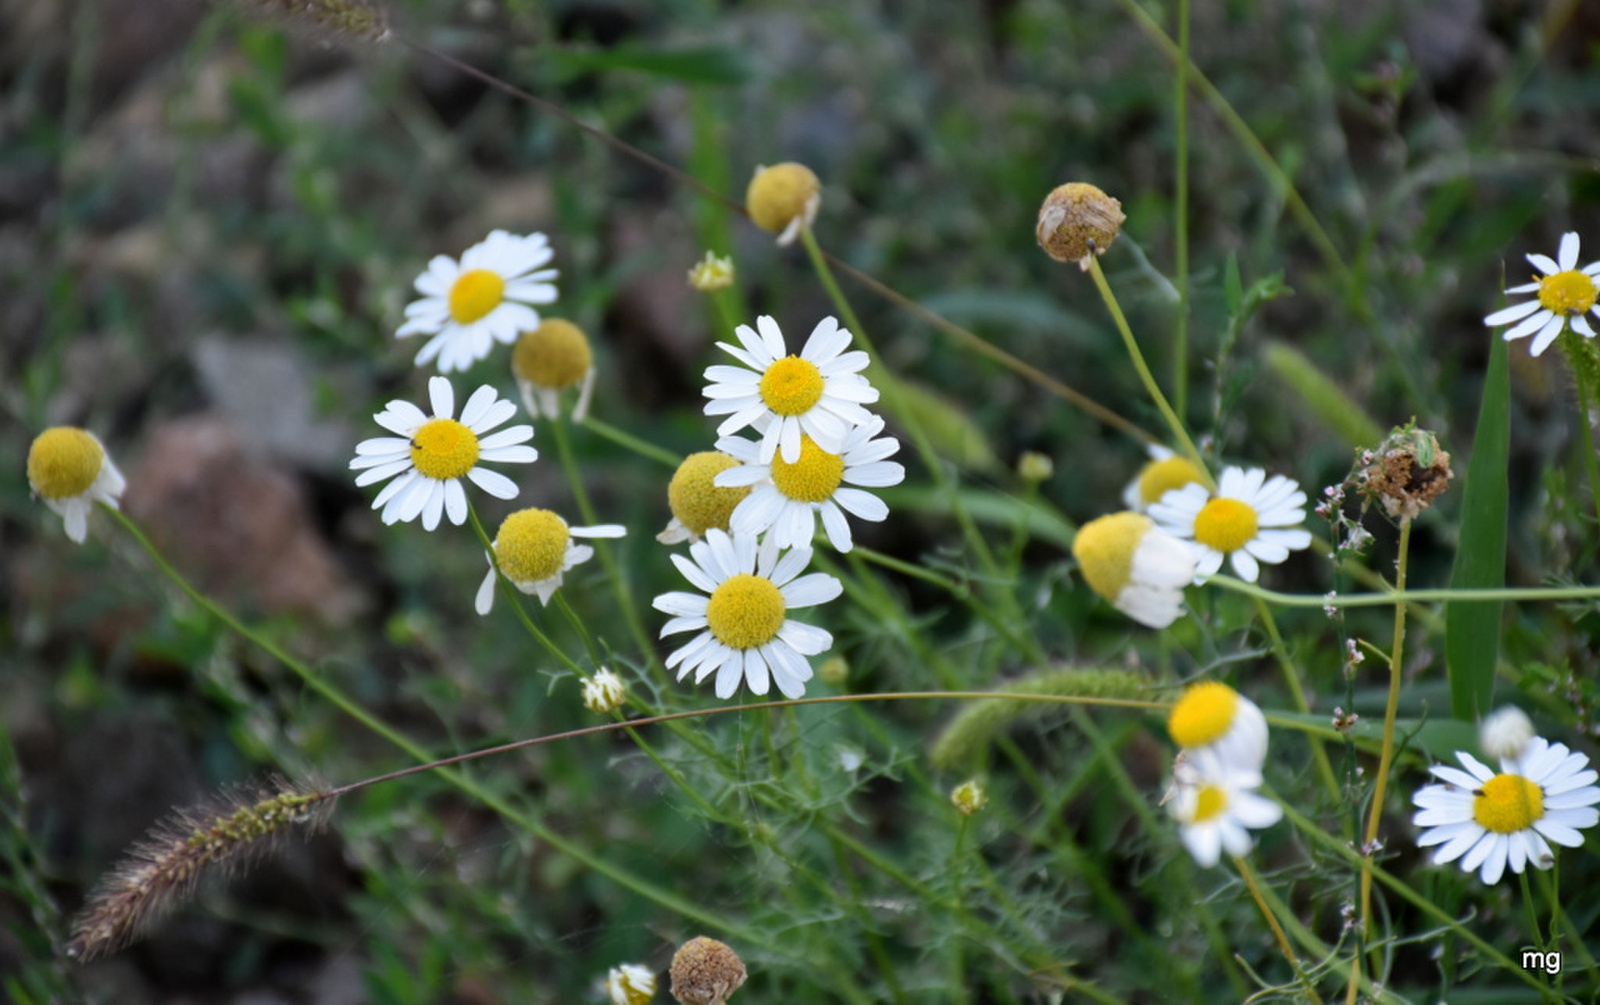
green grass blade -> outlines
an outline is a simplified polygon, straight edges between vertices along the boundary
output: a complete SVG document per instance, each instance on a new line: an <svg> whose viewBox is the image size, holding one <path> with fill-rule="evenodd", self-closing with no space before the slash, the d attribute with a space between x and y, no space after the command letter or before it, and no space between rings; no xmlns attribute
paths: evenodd
<svg viewBox="0 0 1600 1005"><path fill-rule="evenodd" d="M1375 446L1384 438L1385 431L1365 410L1319 370L1313 362L1300 352L1282 343L1270 343L1264 347L1263 355L1266 363L1283 381L1300 401L1325 425L1352 447Z"/></svg>
<svg viewBox="0 0 1600 1005"><path fill-rule="evenodd" d="M1505 342L1495 334L1472 452L1465 478L1459 545L1450 584L1453 589L1498 588L1504 586L1507 530L1509 430L1509 393L1508 351ZM1472 722L1490 709L1501 634L1503 601L1455 601L1446 605L1446 652L1453 717Z"/></svg>

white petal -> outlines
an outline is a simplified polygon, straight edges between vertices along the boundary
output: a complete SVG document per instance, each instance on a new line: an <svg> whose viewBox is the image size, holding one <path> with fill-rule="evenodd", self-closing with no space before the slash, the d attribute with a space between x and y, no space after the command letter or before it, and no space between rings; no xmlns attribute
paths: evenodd
<svg viewBox="0 0 1600 1005"><path fill-rule="evenodd" d="M1484 325L1492 327L1498 327L1526 317L1541 308L1541 303L1535 299L1508 307L1494 313L1484 318Z"/></svg>
<svg viewBox="0 0 1600 1005"><path fill-rule="evenodd" d="M1535 336L1529 348L1530 355L1538 357L1559 336L1565 326L1566 320L1565 315L1553 315L1551 319Z"/></svg>
<svg viewBox="0 0 1600 1005"><path fill-rule="evenodd" d="M493 603L497 579L496 570L492 566L480 586L475 597L475 611L481 616L485 616L491 612Z"/></svg>
<svg viewBox="0 0 1600 1005"><path fill-rule="evenodd" d="M429 395L434 417L443 418L453 418L454 400L453 386L446 377L436 376L429 379Z"/></svg>
<svg viewBox="0 0 1600 1005"><path fill-rule="evenodd" d="M1575 232L1568 232L1563 235L1559 247L1557 261L1561 271L1569 271L1574 269L1577 265L1580 247L1579 235Z"/></svg>
<svg viewBox="0 0 1600 1005"><path fill-rule="evenodd" d="M474 467L468 471L467 476L471 481L488 494L500 499L508 500L516 497L519 491L515 482L500 473L480 467Z"/></svg>
<svg viewBox="0 0 1600 1005"><path fill-rule="evenodd" d="M801 577L780 588L787 609L810 607L829 602L839 596L843 591L842 583L836 578L826 573L813 573Z"/></svg>

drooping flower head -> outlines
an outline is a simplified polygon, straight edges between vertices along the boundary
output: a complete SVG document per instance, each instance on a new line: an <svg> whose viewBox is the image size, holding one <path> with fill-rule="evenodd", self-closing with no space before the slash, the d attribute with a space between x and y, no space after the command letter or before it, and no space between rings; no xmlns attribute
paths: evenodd
<svg viewBox="0 0 1600 1005"><path fill-rule="evenodd" d="M1124 489L1123 506L1132 511L1144 514L1152 504L1159 502L1167 492L1193 484L1205 486L1206 475L1189 459L1165 447L1153 444L1149 449L1150 459Z"/></svg>
<svg viewBox="0 0 1600 1005"><path fill-rule="evenodd" d="M879 394L860 373L870 362L865 351L845 351L852 337L833 317L824 318L814 328L799 356L788 354L782 332L773 317L760 316L755 329L741 324L735 331L741 345L718 344L744 366L714 365L706 369L705 415L728 415L717 429L718 436L727 436L749 425L763 434L758 460L767 464L777 452L791 465L800 459L801 434L809 435L822 449L838 454L851 427L869 422L871 416L862 405L878 401Z"/></svg>
<svg viewBox="0 0 1600 1005"><path fill-rule="evenodd" d="M1161 531L1149 517L1129 511L1097 518L1081 526L1072 544L1073 555L1090 587L1125 614L1147 627L1164 628L1173 623L1182 611L1184 589L1194 578L1194 557L1188 545Z"/></svg>
<svg viewBox="0 0 1600 1005"><path fill-rule="evenodd" d="M731 487L718 486L714 480L724 472L738 467L740 462L730 455L717 451L703 451L689 455L679 466L668 485L668 503L673 516L667 527L656 538L663 544L673 544L688 540L698 541L709 529L728 530L732 512L751 493L749 486Z"/></svg>
<svg viewBox="0 0 1600 1005"><path fill-rule="evenodd" d="M1181 839L1198 864L1208 868L1217 864L1223 851L1238 857L1247 854L1254 844L1249 830L1269 828L1282 818L1282 806L1254 792L1262 782L1260 771L1228 763L1208 749L1182 751L1174 765L1174 784L1166 799L1169 811L1180 824Z"/></svg>
<svg viewBox="0 0 1600 1005"><path fill-rule="evenodd" d="M532 417L558 418L560 392L573 387L580 387L578 400L571 413L574 421L581 421L587 414L595 377L593 355L587 336L576 324L562 318L545 318L532 330L523 331L517 339L512 355L512 370L525 406Z"/></svg>
<svg viewBox="0 0 1600 1005"><path fill-rule="evenodd" d="M1291 551L1309 547L1312 535L1303 528L1307 498L1296 482L1278 474L1268 480L1265 470L1230 467L1223 471L1214 496L1203 485L1193 484L1166 493L1159 502L1149 506L1149 514L1168 532L1193 542L1196 558L1196 582L1203 582L1219 570L1224 558L1228 558L1236 574L1248 583L1257 581L1260 563L1277 564L1285 560Z"/></svg>
<svg viewBox="0 0 1600 1005"><path fill-rule="evenodd" d="M1540 254L1529 254L1525 257L1540 273L1533 282L1508 288L1505 293L1517 295L1535 293L1534 299L1505 308L1484 318L1486 326L1495 327L1516 323L1502 335L1507 342L1533 335L1529 355L1539 356L1568 325L1581 336L1592 338L1596 333L1585 315L1592 312L1600 317L1600 286L1600 260L1578 268L1580 241L1577 232L1568 232L1562 238L1556 260Z"/></svg>
<svg viewBox="0 0 1600 1005"><path fill-rule="evenodd" d="M1116 239L1126 218L1122 212L1120 202L1092 184L1075 182L1056 187L1042 202L1036 226L1036 238L1042 249L1057 261L1076 263L1087 272L1091 258L1105 253Z"/></svg>
<svg viewBox="0 0 1600 1005"><path fill-rule="evenodd" d="M762 229L779 235L776 242L780 245L788 245L796 239L802 230L811 227L820 205L820 181L810 169L800 163L786 162L768 167L757 168L747 189L746 208L753 222Z"/></svg>
<svg viewBox="0 0 1600 1005"><path fill-rule="evenodd" d="M494 555L488 572L477 593L474 609L481 615L486 615L492 610L496 581L496 563L509 581L525 594L536 595L544 605L562 584L564 573L593 556L594 548L574 543L573 538L621 538L627 530L621 525L600 525L588 527L571 527L557 514L547 509L529 508L514 512L504 519L493 542Z"/></svg>
<svg viewBox="0 0 1600 1005"><path fill-rule="evenodd" d="M80 428L63 426L48 428L33 440L27 458L27 472L31 491L62 517L68 538L80 544L86 540L88 515L96 501L116 510L126 485L126 481L96 436Z"/></svg>
<svg viewBox="0 0 1600 1005"><path fill-rule="evenodd" d="M444 514L459 526L467 520L468 507L461 481L463 476L494 497L509 500L517 494L517 485L504 475L482 468L482 462L530 463L537 459L537 451L525 443L535 435L531 425L519 425L485 436L514 415L517 408L488 385L480 386L467 401L458 420L454 418L454 391L448 378L434 377L428 382L432 417L410 402L394 399L373 419L396 436L367 439L358 444L350 468L362 472L355 481L359 487L392 478L374 500L372 509L381 509L383 523L407 522L420 516L425 530L435 530Z"/></svg>
<svg viewBox="0 0 1600 1005"><path fill-rule="evenodd" d="M494 343L511 344L521 331L536 329L541 320L533 305L551 304L558 296L553 282L559 271L542 268L554 255L543 233L520 236L496 229L456 260L444 255L435 256L414 284L421 297L405 307L406 322L395 332L398 339L417 334L432 336L416 357L416 365L425 366L437 358L441 373L463 370L488 355Z"/></svg>
<svg viewBox="0 0 1600 1005"><path fill-rule="evenodd" d="M1259 772L1265 761L1268 742L1268 726L1259 707L1229 686L1219 681L1201 681L1189 686L1169 711L1168 730L1174 742L1186 750L1209 752L1225 764Z"/></svg>
<svg viewBox="0 0 1600 1005"><path fill-rule="evenodd" d="M821 449L808 435L803 434L799 460L791 464L779 455L760 463L758 444L739 437L727 437L717 441L718 448L744 464L717 476L717 483L723 487L754 486L749 496L733 511L730 526L734 533L760 534L772 531L780 548L811 544L819 515L832 547L846 553L854 546L845 512L873 523L888 518L888 506L863 488L892 486L904 481L904 466L887 459L900 449L894 437L873 438L884 428L884 419L873 415L869 422L855 427L847 434L838 454Z"/></svg>
<svg viewBox="0 0 1600 1005"><path fill-rule="evenodd" d="M833 644L829 631L789 619L788 610L826 603L842 593L841 581L824 573L801 574L813 555L808 546L782 552L771 534L758 544L754 535L732 535L709 529L704 540L690 545L690 559L674 554L672 560L689 581L706 595L673 591L654 598L653 607L671 616L660 636L691 631L699 633L667 658L666 668L678 667L679 681L693 670L697 684L714 672L717 698L730 698L743 680L755 695L765 695L773 681L787 698L799 698L813 673L807 657L822 653Z"/></svg>
<svg viewBox="0 0 1600 1005"><path fill-rule="evenodd" d="M1432 859L1436 865L1458 860L1463 872L1478 872L1483 883L1491 885L1499 881L1507 867L1520 874L1528 864L1547 870L1555 862L1550 843L1577 848L1584 843L1580 830L1600 822L1598 777L1585 755L1536 736L1527 741L1519 756L1502 758L1499 774L1464 751L1455 755L1466 770L1444 765L1431 766L1430 772L1443 783L1424 786L1412 797L1419 810L1412 819L1416 826L1426 828L1417 840L1419 847L1439 846Z"/></svg>

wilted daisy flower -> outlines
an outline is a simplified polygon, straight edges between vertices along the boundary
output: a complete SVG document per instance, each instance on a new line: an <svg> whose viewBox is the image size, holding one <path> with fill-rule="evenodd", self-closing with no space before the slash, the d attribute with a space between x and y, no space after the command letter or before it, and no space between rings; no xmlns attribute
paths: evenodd
<svg viewBox="0 0 1600 1005"><path fill-rule="evenodd" d="M703 451L689 455L679 466L668 485L668 503L673 516L666 528L656 538L663 544L673 544L688 540L699 540L706 531L713 528L728 531L732 512L750 493L750 487L722 487L715 484L715 479L723 472L739 466L738 459L719 451Z"/></svg>
<svg viewBox="0 0 1600 1005"><path fill-rule="evenodd" d="M1256 582L1260 563L1276 564L1286 560L1290 551L1309 547L1311 533L1298 525L1304 522L1306 497L1296 482L1278 474L1267 480L1265 470L1230 467L1223 471L1214 497L1203 485L1193 484L1166 493L1160 502L1151 505L1148 512L1167 532L1193 541L1196 554L1196 582L1202 582L1217 572L1226 556L1243 581Z"/></svg>
<svg viewBox="0 0 1600 1005"><path fill-rule="evenodd" d="M435 376L428 381L433 417L409 402L394 399L373 419L398 437L378 437L359 442L350 468L363 471L355 480L358 487L393 478L374 500L372 509L381 509L383 523L407 522L420 516L425 530L435 530L443 513L459 526L467 520L468 507L460 479L465 477L489 494L502 499L513 499L519 489L508 477L481 467L481 462L532 463L539 453L526 443L534 434L532 425L517 425L488 436L483 435L516 414L515 405L487 385L481 386L467 400L459 420L453 419L454 395L450 380Z"/></svg>
<svg viewBox="0 0 1600 1005"><path fill-rule="evenodd" d="M1182 841L1198 864L1208 868L1217 864L1223 851L1235 856L1246 855L1254 845L1249 829L1263 829L1277 823L1282 816L1282 806L1254 792L1262 782L1261 771L1228 763L1208 750L1186 751L1180 753L1174 765L1174 784L1165 801L1171 814L1180 824Z"/></svg>
<svg viewBox="0 0 1600 1005"><path fill-rule="evenodd" d="M589 711L599 714L608 713L620 707L626 696L626 689L623 681L617 674L608 668L602 668L592 676L584 680L582 686L582 702Z"/></svg>
<svg viewBox="0 0 1600 1005"><path fill-rule="evenodd" d="M656 988L656 975L644 966L633 964L625 964L610 969L606 982L607 991L612 1005L646 1005L654 996Z"/></svg>
<svg viewBox="0 0 1600 1005"><path fill-rule="evenodd" d="M1184 588L1194 580L1194 556L1189 546L1159 529L1149 517L1137 513L1123 512L1098 518L1081 526L1071 548L1086 583L1125 614L1147 627L1166 628L1181 614Z"/></svg>
<svg viewBox="0 0 1600 1005"><path fill-rule="evenodd" d="M414 284L421 298L405 307L406 322L395 332L398 338L424 333L432 336L414 360L419 367L437 358L441 373L464 369L488 355L494 342L512 344L520 331L538 328L541 319L532 306L553 303L557 297L555 269L541 269L554 255L543 233L519 236L497 229L456 260L444 255L435 256Z"/></svg>
<svg viewBox="0 0 1600 1005"><path fill-rule="evenodd" d="M826 603L842 593L842 584L832 576L820 573L799 575L811 561L811 548L802 547L782 552L771 534L758 545L754 535L733 534L708 529L705 540L690 545L690 560L673 554L673 561L689 581L708 596L674 591L656 597L652 606L671 616L660 635L698 630L696 637L667 657L666 668L678 667L678 680L694 670L697 684L716 671L715 694L723 700L733 695L742 679L755 695L766 695L771 680L786 697L799 698L813 672L806 657L822 653L833 644L829 631L788 619L787 610Z"/></svg>
<svg viewBox="0 0 1600 1005"><path fill-rule="evenodd" d="M517 339L512 356L512 370L525 406L532 417L559 417L559 393L569 388L580 387L579 397L571 415L575 421L581 421L587 414L595 377L592 351L585 333L572 322L558 318L545 318L536 328L523 332Z"/></svg>
<svg viewBox="0 0 1600 1005"><path fill-rule="evenodd" d="M601 525L589 527L571 527L557 514L546 509L530 508L512 513L504 519L493 542L494 557L476 596L475 610L485 616L492 610L496 581L496 562L508 580L523 593L537 595L544 605L562 584L564 572L594 556L594 549L587 545L574 544L572 538L621 538L627 530L621 525Z"/></svg>
<svg viewBox="0 0 1600 1005"><path fill-rule="evenodd" d="M820 181L809 168L795 162L786 162L774 166L757 168L747 189L746 207L753 222L766 231L779 234L776 242L781 246L791 244L803 229L810 227L820 206Z"/></svg>
<svg viewBox="0 0 1600 1005"><path fill-rule="evenodd" d="M1163 446L1152 445L1147 449L1151 458L1127 486L1123 495L1125 508L1142 514L1153 504L1159 502L1167 492L1193 484L1204 486L1206 479L1204 472L1188 459Z"/></svg>
<svg viewBox="0 0 1600 1005"><path fill-rule="evenodd" d="M704 258L688 271L688 281L693 288L702 292L710 293L731 287L735 278L735 267L731 257L720 257L711 251L707 251Z"/></svg>
<svg viewBox="0 0 1600 1005"><path fill-rule="evenodd" d="M704 372L709 384L702 393L710 400L704 410L706 415L729 415L718 427L717 436L726 436L750 425L763 435L758 461L767 464L778 451L789 464L799 460L802 432L824 449L838 453L850 428L868 422L871 415L861 406L878 400L879 394L859 372L869 364L865 351L844 351L852 337L833 317L824 318L814 328L799 356L788 354L779 324L769 316L757 317L757 330L742 324L735 330L742 347L716 343L745 366L713 365Z"/></svg>
<svg viewBox="0 0 1600 1005"><path fill-rule="evenodd" d="M1537 293L1534 299L1508 307L1484 318L1486 326L1495 327L1518 322L1501 336L1507 341L1534 335L1529 354L1537 357L1550 345L1567 325L1586 338L1596 335L1585 315L1592 311L1600 316L1598 279L1600 275L1600 261L1592 262L1581 269L1577 267L1580 243L1577 232L1563 234L1556 261L1540 254L1529 254L1525 257L1542 275L1533 282L1508 288L1506 294Z"/></svg>
<svg viewBox="0 0 1600 1005"><path fill-rule="evenodd" d="M1412 797L1419 810L1412 823L1427 829L1417 838L1419 847L1442 846L1432 855L1435 865L1459 860L1463 872L1478 871L1484 884L1498 883L1506 867L1519 874L1529 862L1539 869L1549 869L1555 860L1548 842L1576 848L1584 843L1580 829L1594 826L1600 819L1600 789L1594 784L1599 777L1584 754L1572 752L1563 744L1532 737L1518 757L1501 758L1501 773L1496 773L1464 751L1456 755L1466 771L1442 764L1428 770L1443 782L1422 787Z"/></svg>
<svg viewBox="0 0 1600 1005"><path fill-rule="evenodd" d="M700 935L683 944L675 953L669 971L672 995L683 1005L722 1005L747 979L746 967L735 951L725 943Z"/></svg>
<svg viewBox="0 0 1600 1005"><path fill-rule="evenodd" d="M1122 212L1120 202L1092 184L1073 182L1056 187L1042 203L1036 226L1036 239L1044 251L1058 261L1075 262L1087 272L1091 258L1105 253L1117 237L1126 218Z"/></svg>
<svg viewBox="0 0 1600 1005"><path fill-rule="evenodd" d="M823 450L807 435L802 435L800 458L794 464L777 455L767 463L758 462L759 445L739 437L727 437L718 441L717 448L743 462L743 466L717 475L717 484L728 487L754 485L751 495L734 509L729 527L736 533L762 534L769 530L776 536L778 547L809 545L815 534L819 514L829 541L839 552L849 552L854 545L845 512L871 522L881 522L888 516L888 507L878 497L853 486L884 487L902 483L905 473L903 465L885 459L900 449L894 437L872 438L885 427L882 417L872 416L870 421L849 431L839 454Z"/></svg>
<svg viewBox="0 0 1600 1005"><path fill-rule="evenodd" d="M63 518L67 536L80 545L86 539L88 515L94 503L100 502L116 510L126 485L124 478L94 434L75 427L51 427L32 440L27 459L27 472L31 491Z"/></svg>
<svg viewBox="0 0 1600 1005"><path fill-rule="evenodd" d="M1227 765L1259 771L1265 760L1268 743L1268 727L1263 713L1252 701L1220 681L1200 681L1188 687L1169 712L1168 731L1174 741L1185 750L1209 752Z"/></svg>

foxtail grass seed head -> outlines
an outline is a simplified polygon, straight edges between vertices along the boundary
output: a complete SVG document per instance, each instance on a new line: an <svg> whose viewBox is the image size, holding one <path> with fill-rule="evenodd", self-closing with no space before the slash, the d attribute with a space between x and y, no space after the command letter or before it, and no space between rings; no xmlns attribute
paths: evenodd
<svg viewBox="0 0 1600 1005"><path fill-rule="evenodd" d="M1194 578L1195 562L1190 547L1159 529L1149 517L1129 511L1097 518L1080 527L1071 547L1085 581L1100 595L1132 619L1151 628L1164 628L1172 624L1182 611L1184 589Z"/></svg>
<svg viewBox="0 0 1600 1005"><path fill-rule="evenodd" d="M317 39L347 40L374 44L386 41L389 36L387 13L380 7L366 0L255 0L256 7L266 15L284 20L291 26L301 28Z"/></svg>
<svg viewBox="0 0 1600 1005"><path fill-rule="evenodd" d="M1442 449L1433 432L1409 426L1395 428L1377 449L1363 454L1363 459L1371 458L1359 475L1358 482L1367 498L1380 503L1391 519L1415 519L1446 491L1453 476L1450 454Z"/></svg>
<svg viewBox="0 0 1600 1005"><path fill-rule="evenodd" d="M1104 254L1116 239L1126 218L1122 212L1120 202L1092 184L1075 182L1056 187L1041 204L1036 231L1037 241L1046 253L1057 261L1077 263L1084 272L1088 270L1091 257Z"/></svg>
<svg viewBox="0 0 1600 1005"><path fill-rule="evenodd" d="M591 546L574 543L573 538L621 538L627 529L620 525L600 525L588 527L571 527L554 511L536 508L515 511L504 519L492 544L494 551L488 572L481 584L475 600L475 608L480 615L486 615L492 610L496 581L496 567L521 593L538 596L542 604L546 604L563 582L564 573L593 556L595 550Z"/></svg>
<svg viewBox="0 0 1600 1005"><path fill-rule="evenodd" d="M606 978L606 987L611 1005L646 1005L654 997L657 985L656 975L646 967L631 963L611 968Z"/></svg>
<svg viewBox="0 0 1600 1005"><path fill-rule="evenodd" d="M733 511L752 492L749 485L728 487L716 485L717 475L740 466L738 459L720 451L703 451L689 455L679 466L668 485L668 502L673 518L656 539L662 543L671 544L699 540L708 530L715 529L727 531Z"/></svg>
<svg viewBox="0 0 1600 1005"><path fill-rule="evenodd" d="M670 967L671 993L681 1005L722 1005L748 979L745 965L732 948L717 940L701 936L692 939L681 946L675 954Z"/></svg>
<svg viewBox="0 0 1600 1005"><path fill-rule="evenodd" d="M1039 484L1050 479L1053 475L1054 471L1053 461L1049 456L1042 453L1027 451L1020 455L1017 466L1017 474L1022 481L1032 484Z"/></svg>
<svg viewBox="0 0 1600 1005"><path fill-rule="evenodd" d="M952 804L964 817L970 817L983 808L989 799L982 784L975 778L969 779L958 785L952 790L950 798Z"/></svg>
<svg viewBox="0 0 1600 1005"><path fill-rule="evenodd" d="M811 227L820 205L820 180L809 168L799 163L786 162L769 167L758 167L747 189L746 208L753 222L762 229L778 235L778 245L788 245L796 239L802 230Z"/></svg>
<svg viewBox="0 0 1600 1005"><path fill-rule="evenodd" d="M1568 327L1585 338L1594 338L1595 331L1588 317L1590 313L1600 316L1600 260L1578 268L1580 240L1576 231L1563 234L1556 260L1541 254L1527 254L1526 259L1538 272L1533 282L1508 288L1505 292L1512 295L1535 294L1533 299L1503 309L1483 319L1488 327L1512 325L1502 336L1507 342L1533 335L1529 350L1531 356L1538 356Z"/></svg>
<svg viewBox="0 0 1600 1005"><path fill-rule="evenodd" d="M587 415L595 377L593 353L587 336L579 326L563 318L544 318L536 328L521 333L514 346L512 356L512 371L526 408L533 417L559 418L559 395L563 390L579 387L579 397L572 413L573 421L582 421Z"/></svg>
<svg viewBox="0 0 1600 1005"><path fill-rule="evenodd" d="M1494 711L1483 719L1479 728L1480 746L1486 755L1496 759L1518 758L1535 734L1534 727L1527 715L1517 706L1505 706Z"/></svg>
<svg viewBox="0 0 1600 1005"><path fill-rule="evenodd" d="M1268 743L1268 728L1264 715L1256 704L1224 683L1217 681L1200 681L1188 687L1171 709L1167 723L1170 736L1182 749L1214 753L1225 765L1259 772L1265 761Z"/></svg>
<svg viewBox="0 0 1600 1005"><path fill-rule="evenodd" d="M587 710L597 714L608 714L622 706L626 698L625 684L617 674L608 668L603 667L591 677L587 678L582 685L582 701Z"/></svg>
<svg viewBox="0 0 1600 1005"><path fill-rule="evenodd" d="M325 825L335 801L324 789L277 780L267 784L226 791L202 806L184 809L156 826L96 888L76 922L67 953L82 963L119 951L135 940L146 925L188 897L202 877L209 874L227 875L257 859L297 826L313 831Z"/></svg>
<svg viewBox="0 0 1600 1005"><path fill-rule="evenodd" d="M96 502L118 509L126 481L97 438L86 430L64 426L47 429L33 440L27 456L27 475L32 492L62 518L69 539L80 544L86 540L88 515Z"/></svg>
<svg viewBox="0 0 1600 1005"><path fill-rule="evenodd" d="M733 285L736 276L734 263L731 257L720 257L711 251L707 251L703 260L694 265L688 272L688 281L691 287L703 293L712 293L728 288Z"/></svg>
<svg viewBox="0 0 1600 1005"><path fill-rule="evenodd" d="M1153 445L1149 448L1150 459L1124 490L1123 503L1127 509L1141 513L1146 512L1151 505L1160 502L1167 492L1180 489L1191 484L1205 486L1205 474L1191 460L1165 447Z"/></svg>

